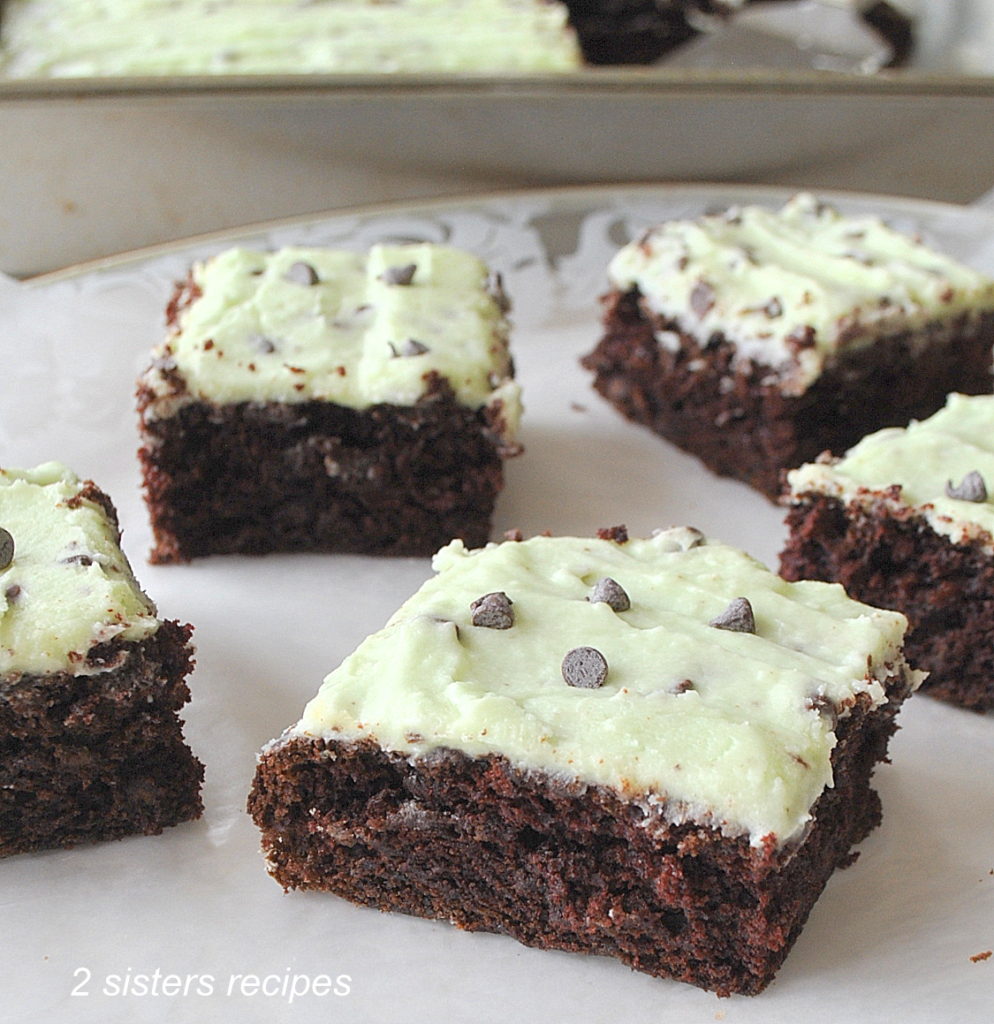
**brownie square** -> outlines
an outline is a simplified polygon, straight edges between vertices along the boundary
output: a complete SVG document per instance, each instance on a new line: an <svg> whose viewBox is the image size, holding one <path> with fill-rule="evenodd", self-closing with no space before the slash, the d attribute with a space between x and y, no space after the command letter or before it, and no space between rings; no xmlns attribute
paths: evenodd
<svg viewBox="0 0 994 1024"><path fill-rule="evenodd" d="M61 465L50 463L31 471L0 470L0 563L0 637L0 856L162 831L166 827L201 816L202 766L185 744L178 712L191 697L185 680L193 665L191 626L157 619L154 605L138 587L120 547L117 517L109 498L90 481L81 481Z"/></svg>
<svg viewBox="0 0 994 1024"><path fill-rule="evenodd" d="M475 256L442 245L375 246L368 254L296 247L271 253L232 249L196 267L175 293L167 312L170 334L138 385L144 489L154 534L153 562L178 562L209 554L326 551L426 556L455 536L477 545L488 540L494 503L503 483L503 459L520 451L514 440L520 401L508 347L507 301L499 281Z"/></svg>
<svg viewBox="0 0 994 1024"><path fill-rule="evenodd" d="M618 253L610 266L611 290L604 299L604 337L582 363L594 373L594 387L631 420L648 427L695 456L716 473L742 480L775 501L782 490L782 473L828 450L843 451L871 431L925 417L939 409L950 391L977 394L991 391L994 336L994 281L869 217L848 217L808 195L798 195L777 212L760 207L736 208L690 221L673 221L652 229Z"/></svg>
<svg viewBox="0 0 994 1024"><path fill-rule="evenodd" d="M857 599L905 613L911 625L904 649L911 664L929 673L922 687L924 693L976 711L994 709L994 510L987 484L994 485L994 397L952 394L943 409L926 420L868 436L842 457L825 456L790 473L787 521L789 536L779 561L784 578L838 581Z"/></svg>
<svg viewBox="0 0 994 1024"><path fill-rule="evenodd" d="M633 541L618 527L594 539L540 537L469 550L455 541L436 556L436 575L326 680L298 723L262 751L249 801L270 872L283 887L328 891L358 903L508 935L528 945L611 956L648 974L682 980L720 993L757 993L771 982L833 870L853 860L852 849L881 819L870 777L886 748L900 704L918 681L901 656L904 618L852 602L840 588L818 583L788 584L745 555L683 527Z"/></svg>

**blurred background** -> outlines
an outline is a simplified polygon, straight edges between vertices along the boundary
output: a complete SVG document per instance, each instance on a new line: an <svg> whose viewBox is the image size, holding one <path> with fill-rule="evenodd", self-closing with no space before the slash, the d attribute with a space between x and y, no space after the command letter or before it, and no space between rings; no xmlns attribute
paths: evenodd
<svg viewBox="0 0 994 1024"><path fill-rule="evenodd" d="M902 68L824 70L807 52L798 60L782 59L782 40L754 58L755 35L744 43L720 32L650 67L600 67L540 75L296 75L51 78L0 76L0 271L23 277L137 247L224 228L360 204L533 187L616 182L737 182L878 192L968 203L994 184L994 0L900 0L896 5L914 19L915 52Z"/></svg>

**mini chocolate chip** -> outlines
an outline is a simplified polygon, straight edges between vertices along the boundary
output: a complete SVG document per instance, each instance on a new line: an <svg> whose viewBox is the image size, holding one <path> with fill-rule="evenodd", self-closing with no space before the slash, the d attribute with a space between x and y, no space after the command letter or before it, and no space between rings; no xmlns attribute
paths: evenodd
<svg viewBox="0 0 994 1024"><path fill-rule="evenodd" d="M755 633L756 629L753 611L750 602L745 597L739 597L732 600L726 609L719 615L710 621L709 625L717 628L732 631L750 633Z"/></svg>
<svg viewBox="0 0 994 1024"><path fill-rule="evenodd" d="M413 338L408 338L401 344L399 348L392 343L388 343L392 354L392 358L411 357L415 357L426 353L430 350L427 346Z"/></svg>
<svg viewBox="0 0 994 1024"><path fill-rule="evenodd" d="M601 687L606 680L608 669L606 659L597 649L587 646L582 646L570 650L563 659L561 669L563 678L569 686L586 689L595 689Z"/></svg>
<svg viewBox="0 0 994 1024"><path fill-rule="evenodd" d="M412 263L400 266L392 266L385 269L380 275L380 279L388 285L407 286L411 285L417 269L417 265Z"/></svg>
<svg viewBox="0 0 994 1024"><path fill-rule="evenodd" d="M679 695L695 689L693 681L689 679L684 679L676 683L670 688L670 692L676 695Z"/></svg>
<svg viewBox="0 0 994 1024"><path fill-rule="evenodd" d="M5 589L5 596L9 603L15 602L19 597L22 591L20 584L13 584Z"/></svg>
<svg viewBox="0 0 994 1024"><path fill-rule="evenodd" d="M84 554L76 554L60 559L60 564L78 564L87 567L93 565L93 560L91 556Z"/></svg>
<svg viewBox="0 0 994 1024"><path fill-rule="evenodd" d="M689 302L691 308L698 318L703 318L713 307L715 303L715 291L707 281L701 280L695 284L690 293Z"/></svg>
<svg viewBox="0 0 994 1024"><path fill-rule="evenodd" d="M5 570L13 561L15 546L13 536L5 529L0 526L0 571Z"/></svg>
<svg viewBox="0 0 994 1024"><path fill-rule="evenodd" d="M982 503L988 500L988 492L984 479L980 473L974 470L967 473L959 484L954 486L951 480L947 481L945 488L945 492L948 497L975 503Z"/></svg>
<svg viewBox="0 0 994 1024"><path fill-rule="evenodd" d="M630 598L624 588L611 577L605 577L598 580L594 585L587 601L593 603L606 603L614 612L621 612L629 610L631 606Z"/></svg>
<svg viewBox="0 0 994 1024"><path fill-rule="evenodd" d="M476 626L502 630L511 628L514 624L514 614L511 601L504 592L493 592L482 596L471 603L470 607L472 612L472 624Z"/></svg>
<svg viewBox="0 0 994 1024"><path fill-rule="evenodd" d="M290 265L283 276L285 281L304 286L312 286L318 284L320 279L314 267L309 263L302 261L297 261Z"/></svg>

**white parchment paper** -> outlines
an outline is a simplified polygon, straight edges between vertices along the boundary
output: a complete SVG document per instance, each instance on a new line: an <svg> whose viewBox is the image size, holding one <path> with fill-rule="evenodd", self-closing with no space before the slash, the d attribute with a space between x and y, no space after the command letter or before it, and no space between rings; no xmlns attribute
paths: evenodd
<svg viewBox="0 0 994 1024"><path fill-rule="evenodd" d="M29 285L0 279L0 462L16 466L58 458L101 483L118 504L127 554L163 614L194 623L198 658L186 737L207 767L205 818L153 837L0 860L0 1022L295 1021L540 1021L544 1024L711 1022L779 1024L984 1022L992 1020L994 961L976 958L994 947L994 722L917 696L904 709L889 764L876 773L885 816L853 867L835 874L777 980L761 997L721 999L688 986L641 976L610 960L526 949L511 940L351 906L329 895L283 893L266 874L244 806L258 749L296 719L322 678L430 573L428 560L321 556L207 559L190 566L151 567L144 560L151 541L138 488L133 387L148 351L159 338L169 289L190 262L232 242L211 238ZM467 246L502 272L515 305L515 354L526 403L523 457L511 463L495 529L589 533L624 522L634 535L685 522L748 549L772 566L783 539L782 513L742 485L717 479L662 440L623 421L593 392L577 361L596 341L604 267L614 248L652 220L745 201L781 202L785 193L758 189L659 187L542 192L331 216L247 232L237 241L270 246L296 241L362 247L383 238L429 238ZM846 210L878 212L994 274L994 213L857 195L835 197Z"/></svg>

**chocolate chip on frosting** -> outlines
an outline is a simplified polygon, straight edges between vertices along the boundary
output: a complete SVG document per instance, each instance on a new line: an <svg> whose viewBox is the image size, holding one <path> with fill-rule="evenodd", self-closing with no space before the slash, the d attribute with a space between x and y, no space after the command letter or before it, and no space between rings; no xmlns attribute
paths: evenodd
<svg viewBox="0 0 994 1024"><path fill-rule="evenodd" d="M607 677L608 667L605 657L596 649L587 645L571 649L564 657L561 668L563 678L569 686L586 689L596 689L603 685Z"/></svg>
<svg viewBox="0 0 994 1024"><path fill-rule="evenodd" d="M606 603L615 613L630 610L631 604L629 596L622 586L610 577L605 577L598 580L594 585L588 597L589 603Z"/></svg>
<svg viewBox="0 0 994 1024"><path fill-rule="evenodd" d="M475 626L502 630L511 628L514 624L514 614L511 601L504 592L493 592L482 596L471 603L472 623Z"/></svg>
<svg viewBox="0 0 994 1024"><path fill-rule="evenodd" d="M756 629L755 621L752 607L748 599L740 596L731 601L725 610L709 622L710 626L721 629L738 632L755 633Z"/></svg>
<svg viewBox="0 0 994 1024"><path fill-rule="evenodd" d="M388 343L390 347L393 358L402 358L421 356L429 351L429 347L413 338L408 338L398 347L392 343Z"/></svg>
<svg viewBox="0 0 994 1024"><path fill-rule="evenodd" d="M14 540L11 534L5 529L0 526L0 571L4 570L9 567L13 560L15 547Z"/></svg>
<svg viewBox="0 0 994 1024"><path fill-rule="evenodd" d="M969 471L958 485L953 485L952 481L948 480L945 487L945 493L948 497L975 503L982 503L988 500L988 491L983 476L977 471Z"/></svg>
<svg viewBox="0 0 994 1024"><path fill-rule="evenodd" d="M271 354L275 352L277 347L271 339L260 333L254 332L247 336L247 341L250 346L261 354Z"/></svg>
<svg viewBox="0 0 994 1024"><path fill-rule="evenodd" d="M290 265L283 276L286 281L303 286L312 286L319 283L319 277L314 267L309 263L302 261L297 261Z"/></svg>
<svg viewBox="0 0 994 1024"><path fill-rule="evenodd" d="M77 553L60 559L60 564L77 564L87 568L92 565L95 560L90 555L82 553Z"/></svg>
<svg viewBox="0 0 994 1024"><path fill-rule="evenodd" d="M388 285L407 286L411 285L417 269L416 264L411 263L404 265L387 267L380 275L380 279Z"/></svg>

